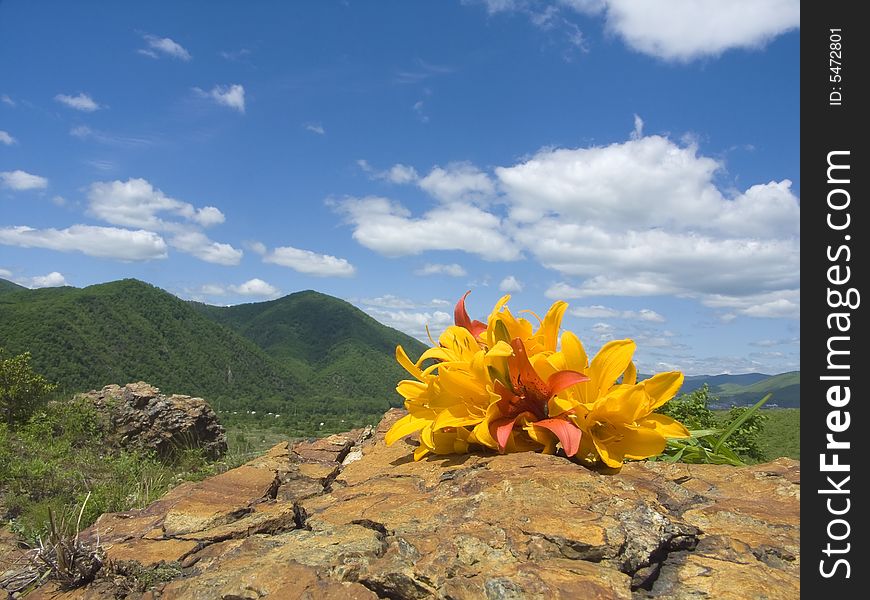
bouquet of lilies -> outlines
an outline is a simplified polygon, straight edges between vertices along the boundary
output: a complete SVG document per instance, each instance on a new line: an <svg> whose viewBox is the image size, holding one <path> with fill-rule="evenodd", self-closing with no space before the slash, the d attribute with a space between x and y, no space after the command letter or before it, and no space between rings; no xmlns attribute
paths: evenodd
<svg viewBox="0 0 870 600"><path fill-rule="evenodd" d="M447 328L439 338L438 345L425 351L414 363L400 345L396 350L397 360L415 379L401 381L397 387L409 413L394 424L385 437L388 445L411 433L419 432L420 443L413 455L417 461L428 454L466 454L473 446L484 447L503 453L533 451L555 454L560 447L563 454L592 466L621 467L625 459L643 459L661 454L668 438L687 438L691 435L681 423L654 411L673 397L684 381L682 372L664 372L639 382L632 358L636 345L631 339L615 340L605 344L590 362L578 337L568 330L558 335L567 304L557 300L542 319L531 313L539 321L536 329L528 319L515 317L506 306L510 296L501 297L485 323L469 318L465 305L466 293L458 302L454 312L455 324Z"/></svg>

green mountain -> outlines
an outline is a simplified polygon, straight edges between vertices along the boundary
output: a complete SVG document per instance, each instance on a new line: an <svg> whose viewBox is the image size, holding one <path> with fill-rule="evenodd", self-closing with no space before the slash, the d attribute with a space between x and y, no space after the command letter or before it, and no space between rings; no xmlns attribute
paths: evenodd
<svg viewBox="0 0 870 600"><path fill-rule="evenodd" d="M24 287L4 279L0 279L0 293L8 291L25 290L28 289Z"/></svg>
<svg viewBox="0 0 870 600"><path fill-rule="evenodd" d="M313 292L301 292L274 301L222 308L187 302L149 284L129 279L80 289L68 287L31 290L0 280L0 345L13 353L31 351L34 367L67 391L78 391L142 379L170 393L201 395L225 411L246 409L314 417L347 416L351 421L374 417L401 402L394 389L403 372L394 359L395 345L402 344L411 355L422 353L424 346L413 338L384 326L343 300Z"/></svg>
<svg viewBox="0 0 870 600"><path fill-rule="evenodd" d="M775 405L781 407L800 408L800 371L794 371L771 376L758 373L732 375L698 376L687 377L680 393L686 393L696 390L706 383L709 387L712 394L718 397L719 401L715 403L716 407L725 408L735 405L739 406L752 405L768 393L773 393L767 406Z"/></svg>

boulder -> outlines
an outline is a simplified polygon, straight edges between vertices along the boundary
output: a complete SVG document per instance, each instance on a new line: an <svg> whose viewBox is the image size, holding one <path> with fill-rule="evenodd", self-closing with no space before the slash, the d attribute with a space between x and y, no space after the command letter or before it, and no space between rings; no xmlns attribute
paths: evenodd
<svg viewBox="0 0 870 600"><path fill-rule="evenodd" d="M293 447L283 443L248 464L208 480L181 485L144 510L104 515L82 535L109 548L107 574L84 591L62 594L45 585L31 598L112 598L120 585L110 583L119 563L175 565L178 575L167 581L129 593L126 597L146 600L255 598L530 599L756 598L789 599L799 596L799 462L787 459L746 467L633 462L614 475L592 472L564 458L533 453L433 457L414 463L409 439L386 448L382 434L401 413L391 410L373 435L365 431ZM352 452L361 457L347 462Z"/></svg>
<svg viewBox="0 0 870 600"><path fill-rule="evenodd" d="M144 382L136 382L122 386L112 385L80 395L84 399L90 400L107 422L106 430L111 442L122 448L154 451L161 457L168 457L178 450L192 447L201 448L209 458L216 459L223 455L227 448L225 431L218 421L217 416L204 399L183 395L163 395L159 389Z"/></svg>

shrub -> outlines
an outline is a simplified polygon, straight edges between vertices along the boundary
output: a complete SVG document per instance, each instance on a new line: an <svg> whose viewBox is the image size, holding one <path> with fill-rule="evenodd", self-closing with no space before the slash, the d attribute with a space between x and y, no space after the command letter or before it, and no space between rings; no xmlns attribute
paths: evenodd
<svg viewBox="0 0 870 600"><path fill-rule="evenodd" d="M0 417L9 425L26 421L35 409L44 403L56 387L42 376L34 372L30 364L31 357L29 352L14 356L10 356L4 349L0 347Z"/></svg>

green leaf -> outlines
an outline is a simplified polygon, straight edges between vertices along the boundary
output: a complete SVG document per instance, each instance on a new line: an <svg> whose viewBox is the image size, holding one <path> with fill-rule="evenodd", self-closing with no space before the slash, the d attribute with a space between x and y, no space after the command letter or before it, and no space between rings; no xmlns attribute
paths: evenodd
<svg viewBox="0 0 870 600"><path fill-rule="evenodd" d="M773 393L769 393L765 396L733 422L717 441L713 448L713 452L718 452L720 448L725 442L746 420L760 409L771 397Z"/></svg>

